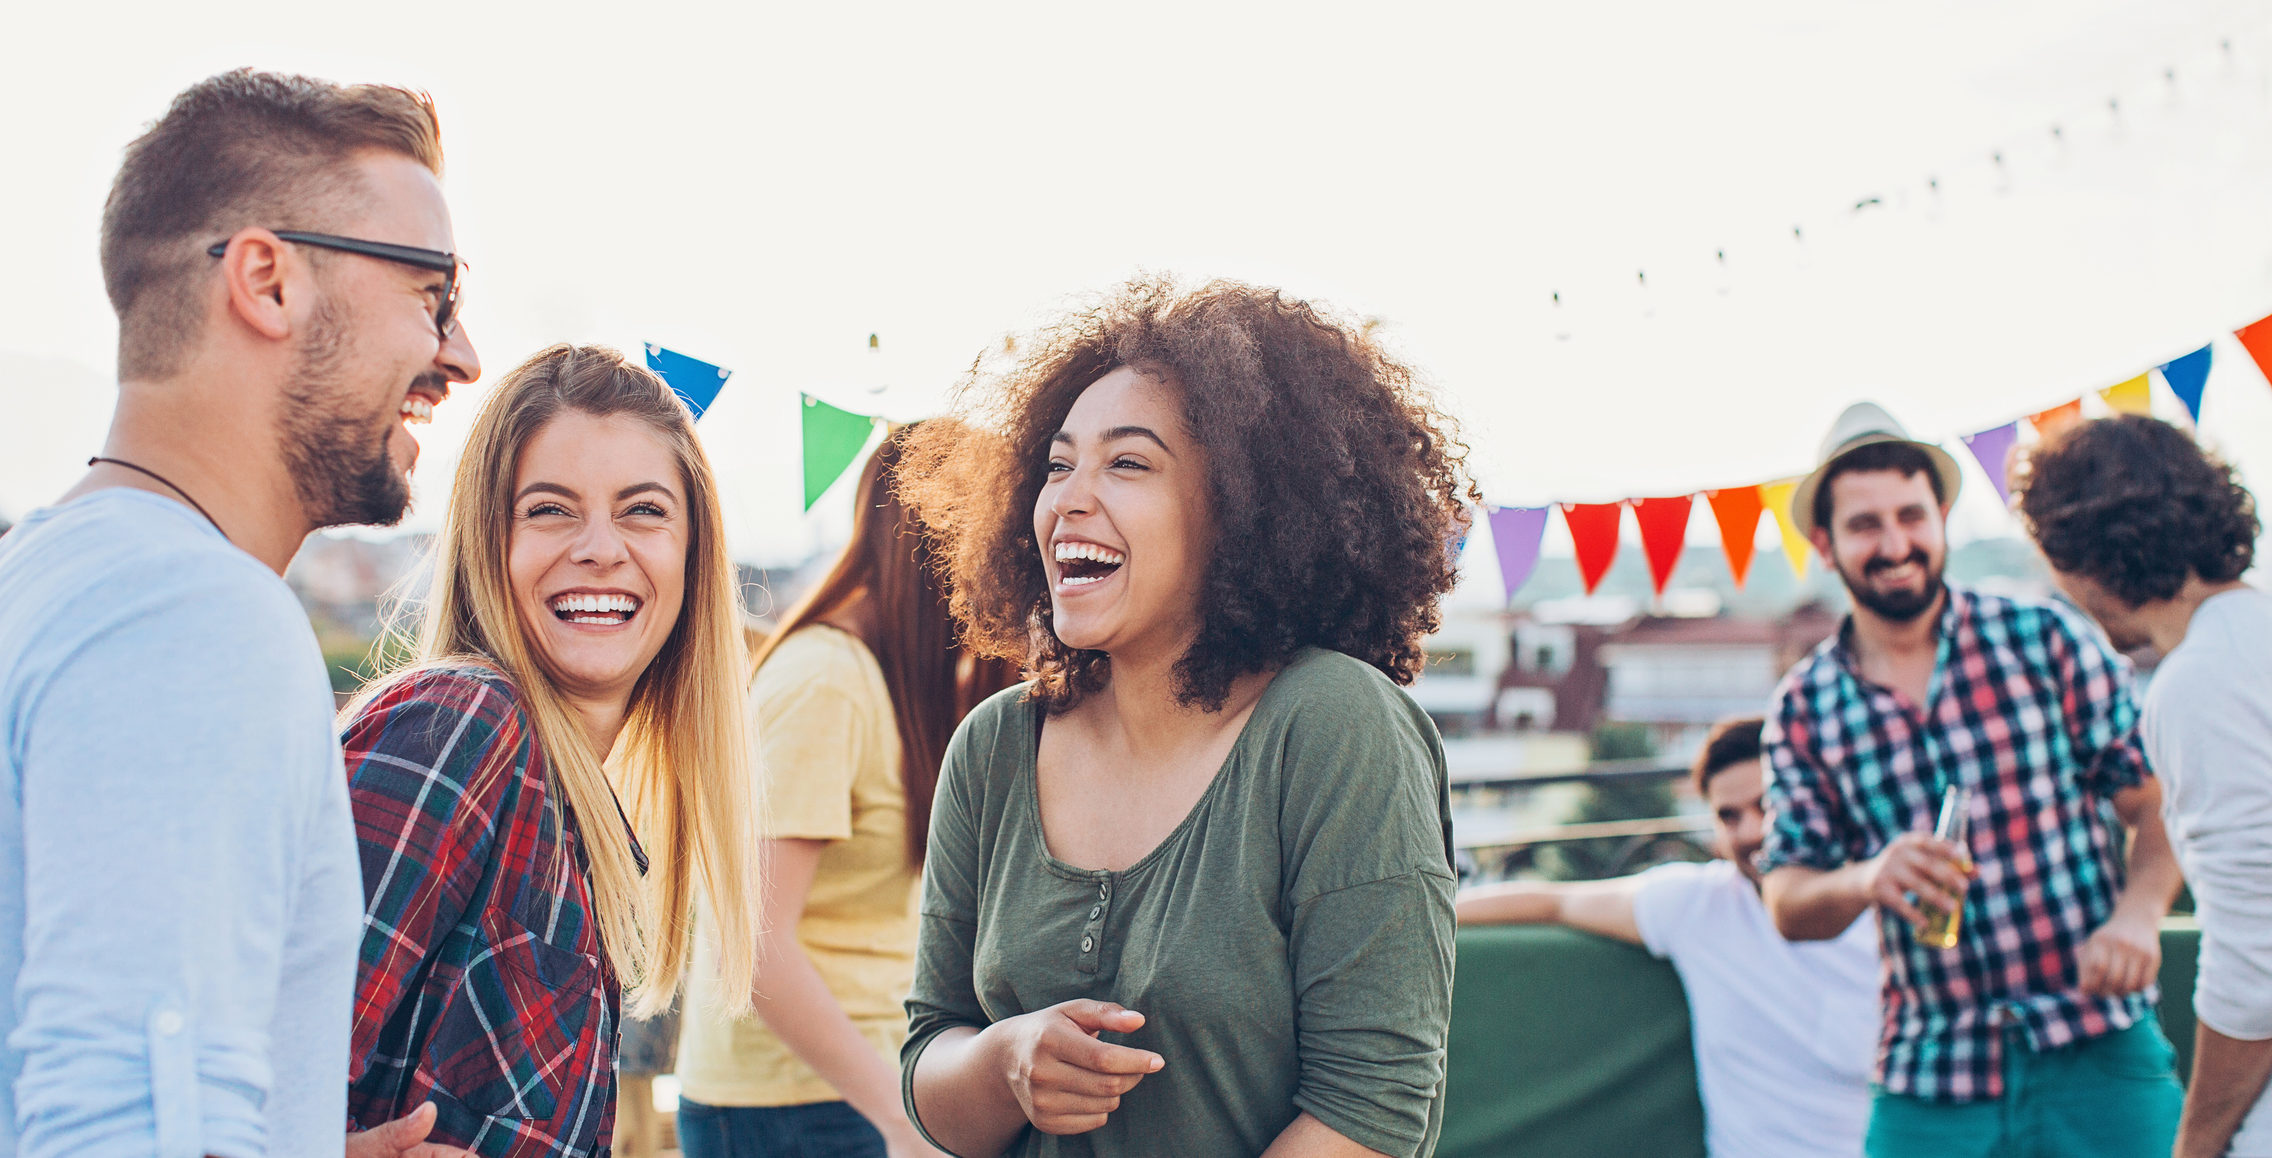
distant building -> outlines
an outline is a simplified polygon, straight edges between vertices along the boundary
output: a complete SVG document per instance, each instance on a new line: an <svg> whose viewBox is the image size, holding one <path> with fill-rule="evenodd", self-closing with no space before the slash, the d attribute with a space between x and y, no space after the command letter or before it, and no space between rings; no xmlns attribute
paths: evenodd
<svg viewBox="0 0 2272 1158"><path fill-rule="evenodd" d="M1777 619L1643 617L1615 631L1598 650L1606 681L1602 710L1605 718L1650 726L1660 752L1683 753L1693 749L1711 723L1730 716L1763 714L1782 675L1839 626L1840 618L1817 603L1808 603Z"/></svg>

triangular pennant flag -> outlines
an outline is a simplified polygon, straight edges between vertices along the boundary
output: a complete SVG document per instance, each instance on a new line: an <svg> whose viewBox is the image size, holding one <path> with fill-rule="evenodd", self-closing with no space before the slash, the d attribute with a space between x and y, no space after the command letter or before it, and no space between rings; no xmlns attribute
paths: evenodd
<svg viewBox="0 0 2272 1158"><path fill-rule="evenodd" d="M2160 366L2164 380L2174 394L2184 402L2194 422L2199 422L2201 404L2207 377L2211 368L2213 347L2206 344L2200 348Z"/></svg>
<svg viewBox="0 0 2272 1158"><path fill-rule="evenodd" d="M2122 414L2151 415L2150 378L2145 373L2140 375L2099 391L2099 396L2112 410Z"/></svg>
<svg viewBox="0 0 2272 1158"><path fill-rule="evenodd" d="M1735 585L1741 590L1746 580L1755 545L1758 522L1764 510L1760 486L1748 486L1707 491L1706 496L1719 527L1723 547Z"/></svg>
<svg viewBox="0 0 2272 1158"><path fill-rule="evenodd" d="M842 410L808 394L801 394L804 507L808 511L855 460L866 443L877 420L871 417Z"/></svg>
<svg viewBox="0 0 2272 1158"><path fill-rule="evenodd" d="M2272 317L2267 317L2236 331L2235 335L2268 379L2272 381Z"/></svg>
<svg viewBox="0 0 2272 1158"><path fill-rule="evenodd" d="M1488 515L1494 547L1499 561L1506 595L1510 601L1531 575L1538 559L1548 511L1545 507L1531 508L1491 508Z"/></svg>
<svg viewBox="0 0 2272 1158"><path fill-rule="evenodd" d="M2049 438L2082 421L2082 406L2080 398L2032 415L2029 421L2041 438Z"/></svg>
<svg viewBox="0 0 2272 1158"><path fill-rule="evenodd" d="M1964 436L1963 441L1983 468L2007 507L2010 502L2007 474L2010 453L2018 439L2018 423L2014 422L1988 430Z"/></svg>
<svg viewBox="0 0 2272 1158"><path fill-rule="evenodd" d="M1563 503L1561 507L1575 547L1577 561L1586 594L1593 595L1614 562L1618 549L1620 524L1624 503L1582 504Z"/></svg>
<svg viewBox="0 0 2272 1158"><path fill-rule="evenodd" d="M1791 511L1793 495L1800 478L1792 478L1762 484L1760 489L1764 505L1775 517L1785 556L1796 577L1804 579L1810 563L1811 543L1798 533Z"/></svg>
<svg viewBox="0 0 2272 1158"><path fill-rule="evenodd" d="M1690 520L1693 496L1638 499L1632 503L1656 595L1660 598L1679 560Z"/></svg>
<svg viewBox="0 0 2272 1158"><path fill-rule="evenodd" d="M648 368L658 374L689 409L693 418L698 421L714 401L733 371L665 348L655 343L645 343L645 355Z"/></svg>

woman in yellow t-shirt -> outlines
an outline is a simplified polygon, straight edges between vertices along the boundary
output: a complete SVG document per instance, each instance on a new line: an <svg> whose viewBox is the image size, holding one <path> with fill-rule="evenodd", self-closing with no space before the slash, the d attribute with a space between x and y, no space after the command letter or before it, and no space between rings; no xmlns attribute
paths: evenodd
<svg viewBox="0 0 2272 1158"><path fill-rule="evenodd" d="M714 973L697 957L678 1060L680 1141L685 1158L932 1156L902 1110L897 1055L907 1030L902 1005L914 972L915 906L933 793L947 741L967 710L1016 678L1007 664L979 660L960 649L917 522L892 493L904 427L869 457L858 485L853 539L829 574L785 616L776 635L757 651L751 702L768 802L764 910L754 1019L730 1022L715 1011L731 1004L704 984Z"/></svg>

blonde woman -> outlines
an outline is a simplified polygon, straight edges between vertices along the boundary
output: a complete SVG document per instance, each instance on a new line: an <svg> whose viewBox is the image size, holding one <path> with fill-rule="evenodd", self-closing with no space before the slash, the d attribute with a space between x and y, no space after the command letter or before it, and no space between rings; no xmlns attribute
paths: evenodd
<svg viewBox="0 0 2272 1158"><path fill-rule="evenodd" d="M479 414L455 480L412 663L369 688L347 712L343 738L367 902L354 1015L349 1094L350 1125L385 1123L430 1100L438 1111L431 1140L491 1155L599 1155L612 1143L616 1042L624 989L641 1016L666 1007L690 956L689 914L697 892L715 898L716 973L728 1002L748 1011L759 913L749 746L740 700L744 655L715 482L684 409L658 378L609 349L556 345L509 373Z"/></svg>

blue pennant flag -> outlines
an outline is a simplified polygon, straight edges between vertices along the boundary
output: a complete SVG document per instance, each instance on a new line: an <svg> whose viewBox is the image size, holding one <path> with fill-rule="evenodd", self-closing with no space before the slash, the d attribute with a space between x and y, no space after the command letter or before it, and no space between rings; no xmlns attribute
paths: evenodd
<svg viewBox="0 0 2272 1158"><path fill-rule="evenodd" d="M2185 403L2192 418L2197 425L2207 377L2211 368L2212 346L2205 345L2199 349L2160 366L2166 385Z"/></svg>
<svg viewBox="0 0 2272 1158"><path fill-rule="evenodd" d="M645 346L645 355L648 368L660 375L671 389L687 406L695 420L699 420L716 398L732 371L648 342Z"/></svg>

